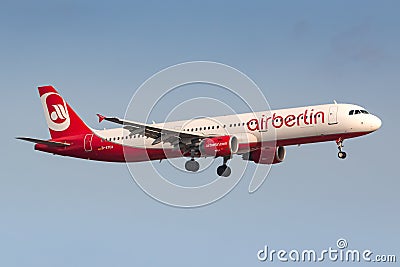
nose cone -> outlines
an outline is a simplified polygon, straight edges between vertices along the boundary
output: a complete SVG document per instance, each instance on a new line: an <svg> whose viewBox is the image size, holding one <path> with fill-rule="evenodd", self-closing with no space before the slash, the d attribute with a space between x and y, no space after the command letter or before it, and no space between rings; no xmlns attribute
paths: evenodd
<svg viewBox="0 0 400 267"><path fill-rule="evenodd" d="M376 116L372 115L371 119L370 120L370 126L372 131L376 131L377 130L382 126L382 122L381 119Z"/></svg>

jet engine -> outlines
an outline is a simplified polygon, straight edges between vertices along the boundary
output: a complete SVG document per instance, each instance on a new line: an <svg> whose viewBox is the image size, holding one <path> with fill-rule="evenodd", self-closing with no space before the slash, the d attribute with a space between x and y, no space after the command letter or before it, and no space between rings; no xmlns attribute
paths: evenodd
<svg viewBox="0 0 400 267"><path fill-rule="evenodd" d="M200 152L202 156L213 156L217 157L222 156L222 157L227 156L234 154L238 151L239 145L238 140L235 136L231 136L227 135L228 136L221 136L209 138L206 138L201 141L199 147Z"/></svg>
<svg viewBox="0 0 400 267"><path fill-rule="evenodd" d="M242 157L245 160L252 161L259 164L274 164L282 162L285 158L286 152L285 148L282 146L277 146L279 147L271 148L263 148L255 150L254 151L243 154Z"/></svg>

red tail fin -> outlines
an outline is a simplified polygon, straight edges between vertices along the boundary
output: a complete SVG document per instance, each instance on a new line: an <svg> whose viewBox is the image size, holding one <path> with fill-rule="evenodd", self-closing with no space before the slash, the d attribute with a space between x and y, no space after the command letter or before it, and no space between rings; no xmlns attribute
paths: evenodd
<svg viewBox="0 0 400 267"><path fill-rule="evenodd" d="M57 92L54 87L50 86L42 86L38 88L40 97L43 107L45 116L49 129L52 140L53 139L80 134L91 133L91 129L87 126L75 112Z"/></svg>

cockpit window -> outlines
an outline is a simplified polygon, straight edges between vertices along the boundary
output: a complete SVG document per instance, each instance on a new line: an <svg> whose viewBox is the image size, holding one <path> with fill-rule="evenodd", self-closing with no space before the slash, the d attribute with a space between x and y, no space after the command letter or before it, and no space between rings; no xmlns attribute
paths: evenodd
<svg viewBox="0 0 400 267"><path fill-rule="evenodd" d="M349 113L349 115L362 114L369 114L369 112L365 110L350 110Z"/></svg>

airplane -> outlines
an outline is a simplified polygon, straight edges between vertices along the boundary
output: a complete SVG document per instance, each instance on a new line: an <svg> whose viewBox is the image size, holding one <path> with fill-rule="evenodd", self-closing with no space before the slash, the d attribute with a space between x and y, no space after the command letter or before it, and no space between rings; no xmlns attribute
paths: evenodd
<svg viewBox="0 0 400 267"><path fill-rule="evenodd" d="M226 163L235 155L240 155L243 160L251 161L257 164L274 164L282 162L285 158L286 153L285 146L297 145L320 142L335 141L339 151L337 156L341 159L346 159L346 153L342 149L344 140L369 134L379 129L383 122L376 116L371 114L362 107L354 104L327 104L224 116L209 118L200 118L191 120L149 124L97 114L99 122L108 121L123 126L119 128L99 130L93 129L86 125L78 115L60 95L52 85L38 87L39 94L50 133L51 139L46 140L27 137L15 137L18 139L35 143L34 149L40 151L59 155L91 160L111 162L135 162L182 157L189 158L185 165L186 171L197 172L201 166L196 159L202 157L221 157L224 161L217 169L217 176L228 177L231 173L231 169Z"/></svg>

